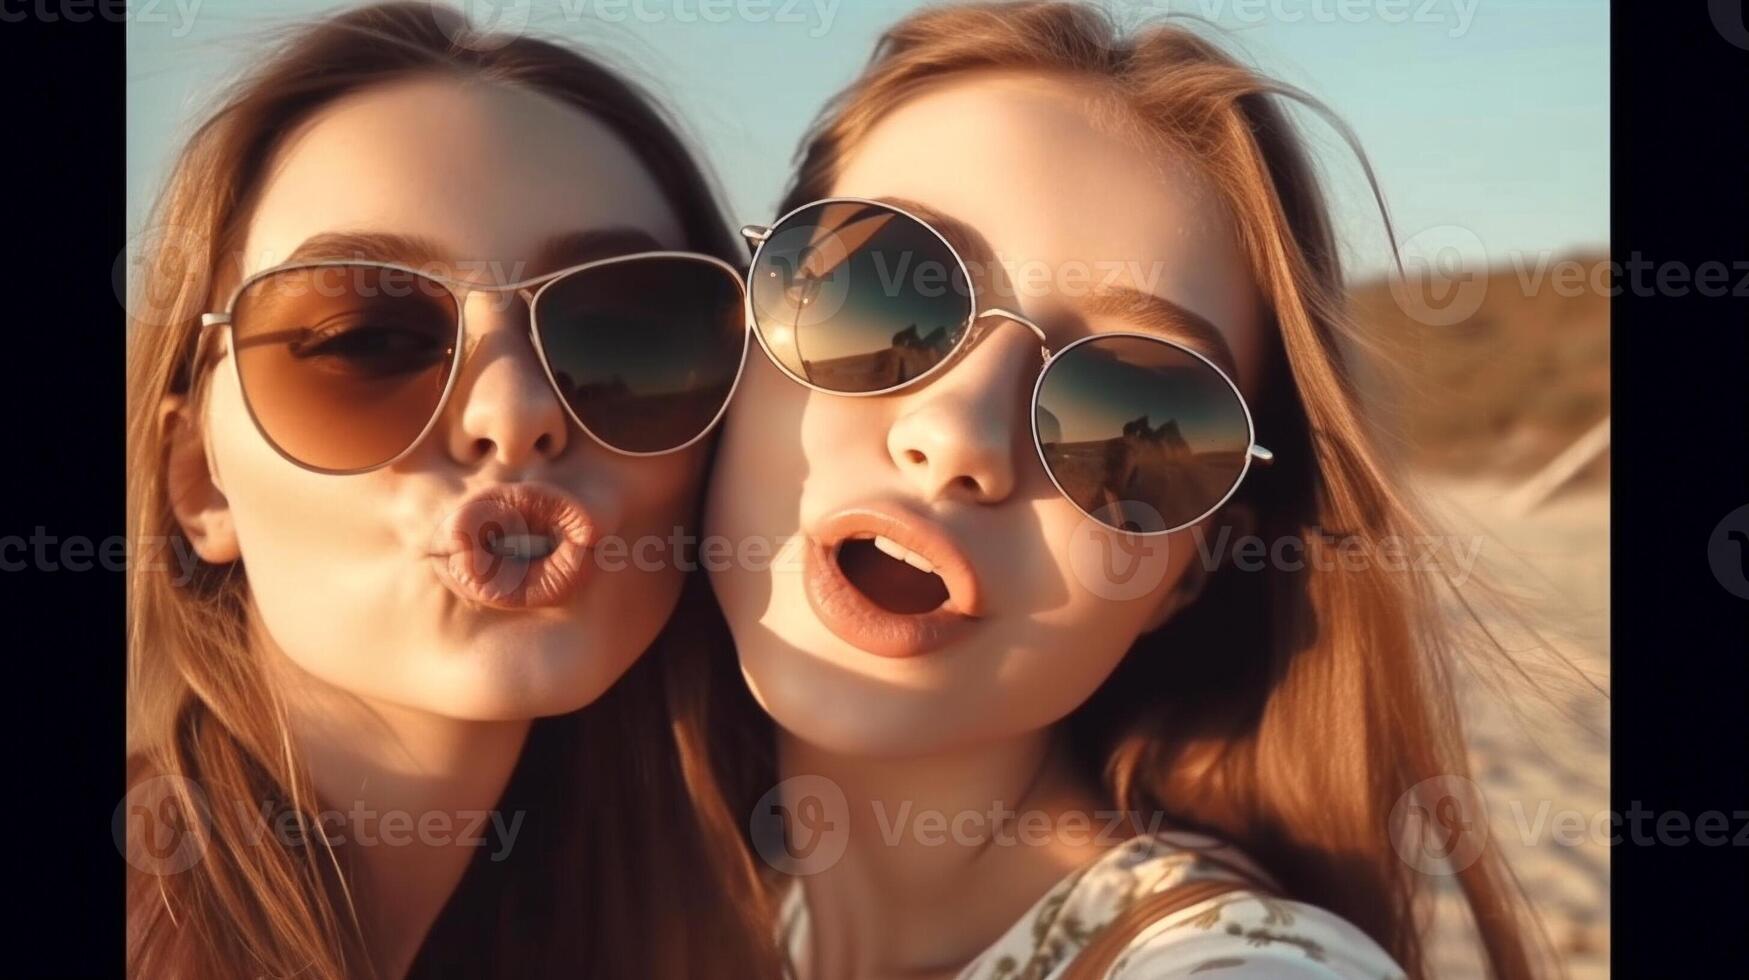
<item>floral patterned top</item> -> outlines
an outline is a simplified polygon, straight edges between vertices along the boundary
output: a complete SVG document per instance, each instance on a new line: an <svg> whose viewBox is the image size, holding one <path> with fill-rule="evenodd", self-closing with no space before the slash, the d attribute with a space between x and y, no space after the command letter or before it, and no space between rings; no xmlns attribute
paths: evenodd
<svg viewBox="0 0 1749 980"><path fill-rule="evenodd" d="M1346 920L1314 906L1240 890L1227 892L1164 917L1144 930L1128 947L1106 975L1106 980L1402 980L1406 973L1375 942ZM1095 933L1138 899L1194 879L1248 879L1273 887L1273 880L1240 852L1206 836L1174 832L1138 837L1117 846L1052 888L1013 927L958 975L958 980L1057 980ZM806 945L807 921L800 887L790 889L783 906L783 932L792 963L801 961Z"/></svg>

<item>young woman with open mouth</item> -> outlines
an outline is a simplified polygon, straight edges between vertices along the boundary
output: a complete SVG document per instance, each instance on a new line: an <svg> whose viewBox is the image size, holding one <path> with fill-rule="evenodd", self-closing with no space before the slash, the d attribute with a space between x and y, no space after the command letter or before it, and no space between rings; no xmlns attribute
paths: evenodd
<svg viewBox="0 0 1749 980"><path fill-rule="evenodd" d="M702 976L724 959L755 964L765 952L738 919L737 890L755 879L701 831L685 782L684 751L666 702L681 662L650 651L682 598L685 564L638 546L692 522L710 433L737 380L747 344L735 245L702 174L664 115L637 89L574 51L530 37L481 36L442 7L415 3L364 7L300 30L261 62L189 142L162 198L131 326L132 530L150 557L131 573L130 974L149 977Z"/></svg>
<svg viewBox="0 0 1749 980"><path fill-rule="evenodd" d="M782 936L800 980L887 978L1421 977L1431 877L1392 827L1404 801L1471 827L1445 856L1494 976L1524 978L1533 970L1518 896L1464 800L1416 797L1467 772L1447 670L1455 645L1424 572L1330 558L1319 548L1408 538L1418 525L1376 451L1348 378L1338 252L1306 151L1279 98L1289 94L1181 26L1120 35L1097 10L1063 3L950 5L911 16L887 32L869 68L828 109L804 143L799 172L776 221L744 230L757 247L748 278L753 326L767 357L752 357L725 432L707 505L706 534L792 545L778 561L712 569L748 685L777 726L777 791L760 809L791 816ZM1222 541L1298 542L1260 572L1223 561Z"/></svg>

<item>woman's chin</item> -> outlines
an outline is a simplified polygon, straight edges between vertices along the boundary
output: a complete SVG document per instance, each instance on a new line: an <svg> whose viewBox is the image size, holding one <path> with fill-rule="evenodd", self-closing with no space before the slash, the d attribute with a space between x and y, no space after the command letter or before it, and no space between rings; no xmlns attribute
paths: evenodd
<svg viewBox="0 0 1749 980"><path fill-rule="evenodd" d="M438 700L442 715L478 720L528 719L563 714L589 706L606 693L635 662L642 648L594 642L574 628L551 635L477 636L461 656L463 663L451 663Z"/></svg>

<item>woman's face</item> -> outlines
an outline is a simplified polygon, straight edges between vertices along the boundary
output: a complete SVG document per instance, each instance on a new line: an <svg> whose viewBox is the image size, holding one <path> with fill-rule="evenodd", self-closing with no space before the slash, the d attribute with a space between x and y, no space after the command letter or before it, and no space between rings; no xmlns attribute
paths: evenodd
<svg viewBox="0 0 1749 980"><path fill-rule="evenodd" d="M1145 539L1104 531L1058 493L1040 463L1031 436L1029 399L1042 361L1037 337L1011 321L996 321L975 348L921 387L861 399L809 391L760 357L752 357L727 425L707 514L706 534L790 544L793 549L772 563L732 562L712 574L751 687L778 724L810 743L841 752L892 756L941 751L1045 728L1082 703L1111 672L1140 633L1157 625L1195 592L1199 556L1190 530ZM1210 351L1251 397L1261 361L1260 303L1231 222L1210 186L1186 160L1119 136L1124 119L1076 84L1018 76L984 76L938 88L889 113L849 155L831 195L892 200L951 229L949 240L966 241L980 307L1013 307L1045 328L1053 350L1091 332L1150 331ZM844 532L879 533L865 515L870 508L898 521L946 581L929 584L872 548L831 549ZM947 612L908 613L938 597L945 585Z"/></svg>
<svg viewBox="0 0 1749 980"><path fill-rule="evenodd" d="M702 462L700 449L639 459L599 446L569 420L546 377L527 333L528 306L511 293L470 292L464 308L469 343L447 404L427 435L403 460L361 475L323 475L283 459L252 424L227 353L217 365L202 419L205 459L197 436L173 444L171 483L179 517L208 561L240 559L268 649L320 681L370 701L469 719L516 719L566 712L588 704L614 683L655 637L676 603L683 572L662 550L631 561L638 541L666 540L691 514ZM606 255L684 247L678 219L626 145L598 122L546 96L499 84L432 78L367 89L335 104L288 136L254 204L239 259L244 276L298 258L366 258L394 261L485 284L516 281ZM590 541L622 540L631 546L623 563L579 555L584 573L520 608L457 588L446 553L455 523L470 531L462 503L503 484L542 484L569 520L586 521Z"/></svg>

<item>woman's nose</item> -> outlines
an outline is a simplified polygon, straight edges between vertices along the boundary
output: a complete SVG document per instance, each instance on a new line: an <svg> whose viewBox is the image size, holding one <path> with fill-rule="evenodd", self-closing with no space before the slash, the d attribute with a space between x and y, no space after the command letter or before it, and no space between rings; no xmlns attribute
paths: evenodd
<svg viewBox="0 0 1749 980"><path fill-rule="evenodd" d="M1018 464L1030 439L1029 412L1032 371L1036 371L1037 343L1027 331L996 329L916 393L908 396L888 432L887 445L892 462L927 500L952 498L993 505L1007 499L1015 490Z"/></svg>
<svg viewBox="0 0 1749 980"><path fill-rule="evenodd" d="M472 467L492 462L506 468L519 468L537 460L555 458L565 450L569 436L569 418L549 380L529 335L526 303L515 294L478 291L468 297L463 359L448 406L448 450L456 461Z"/></svg>

